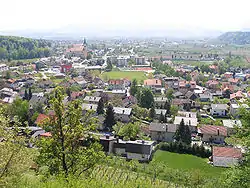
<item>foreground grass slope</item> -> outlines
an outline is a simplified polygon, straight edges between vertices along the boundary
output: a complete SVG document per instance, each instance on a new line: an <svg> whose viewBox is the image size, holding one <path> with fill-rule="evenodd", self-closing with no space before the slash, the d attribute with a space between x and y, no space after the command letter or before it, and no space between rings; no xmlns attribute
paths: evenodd
<svg viewBox="0 0 250 188"><path fill-rule="evenodd" d="M154 158L157 162L161 162L168 166L169 168L186 170L187 171L196 171L202 174L213 177L220 175L220 174L227 169L224 168L214 167L206 162L208 162L208 160L196 156L185 154L172 153L170 152L158 150L155 154Z"/></svg>

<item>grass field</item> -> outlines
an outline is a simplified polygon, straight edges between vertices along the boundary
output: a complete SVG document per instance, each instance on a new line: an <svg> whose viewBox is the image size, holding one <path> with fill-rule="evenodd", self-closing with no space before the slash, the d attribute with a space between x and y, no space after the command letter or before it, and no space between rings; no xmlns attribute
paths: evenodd
<svg viewBox="0 0 250 188"><path fill-rule="evenodd" d="M133 79L137 79L138 82L142 80L145 81L143 80L147 79L147 77L144 73L144 72L128 71L113 71L109 72L106 72L102 74L102 78L105 79L113 79L126 78L132 81Z"/></svg>
<svg viewBox="0 0 250 188"><path fill-rule="evenodd" d="M170 168L187 170L188 171L198 171L202 174L212 177L213 176L217 176L221 174L222 172L226 170L226 168L224 168L214 167L206 162L209 160L198 157L192 155L184 154L173 153L165 151L158 150L155 154L154 157L155 160L161 162L162 162L168 166Z"/></svg>

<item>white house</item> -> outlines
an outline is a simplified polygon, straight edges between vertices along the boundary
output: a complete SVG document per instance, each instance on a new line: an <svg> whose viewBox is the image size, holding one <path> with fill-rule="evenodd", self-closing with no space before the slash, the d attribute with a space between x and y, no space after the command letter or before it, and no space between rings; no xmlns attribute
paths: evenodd
<svg viewBox="0 0 250 188"><path fill-rule="evenodd" d="M250 110L250 107L246 104L239 105L237 104L231 104L230 107L230 114L233 116L238 116L239 109L242 108L247 108L245 109Z"/></svg>
<svg viewBox="0 0 250 188"><path fill-rule="evenodd" d="M100 102L101 97L90 96L86 96L84 99L84 101L90 103L94 104L98 104L99 100Z"/></svg>
<svg viewBox="0 0 250 188"><path fill-rule="evenodd" d="M238 164L242 159L242 155L241 150L236 148L230 147L221 147L213 146L212 153L213 164L214 166L227 167L233 166Z"/></svg>
<svg viewBox="0 0 250 188"><path fill-rule="evenodd" d="M87 111L94 110L92 111L96 112L98 105L96 104L91 104L83 103L82 106L83 113L84 115Z"/></svg>
<svg viewBox="0 0 250 188"><path fill-rule="evenodd" d="M203 127L198 128L198 135L200 135L202 141L205 142L220 144L224 143L224 141L227 136L227 128L223 126L218 126L206 125L201 126Z"/></svg>
<svg viewBox="0 0 250 188"><path fill-rule="evenodd" d="M198 120L197 118L187 117L180 116L176 116L174 122L175 125L180 125L180 124L183 118L185 125L188 125L190 129L191 132L196 132L197 130Z"/></svg>
<svg viewBox="0 0 250 188"><path fill-rule="evenodd" d="M228 105L224 104L211 104L211 110L210 112L212 116L220 116L224 117L222 116L227 116L227 113Z"/></svg>
<svg viewBox="0 0 250 188"><path fill-rule="evenodd" d="M0 72L3 72L9 70L9 67L5 64L0 64Z"/></svg>
<svg viewBox="0 0 250 188"><path fill-rule="evenodd" d="M127 108L117 107L112 108L114 109L115 117L116 120L124 122L128 122L130 121L130 117L132 113L130 112L132 112L132 108Z"/></svg>
<svg viewBox="0 0 250 188"><path fill-rule="evenodd" d="M233 120L229 119L227 120L222 120L223 124L223 126L227 128L228 134L229 135L233 134L237 131L234 129L238 127L239 129L242 125L241 121L239 120Z"/></svg>
<svg viewBox="0 0 250 188"><path fill-rule="evenodd" d="M157 123L151 122L149 128L151 139L157 141L161 141L172 142L178 125L173 124L161 123Z"/></svg>

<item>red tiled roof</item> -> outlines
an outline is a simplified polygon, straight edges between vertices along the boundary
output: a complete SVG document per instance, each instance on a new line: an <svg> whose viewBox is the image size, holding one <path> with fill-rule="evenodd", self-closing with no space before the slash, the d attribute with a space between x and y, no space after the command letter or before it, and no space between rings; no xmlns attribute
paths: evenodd
<svg viewBox="0 0 250 188"><path fill-rule="evenodd" d="M49 132L44 133L40 134L41 137L52 137L52 134Z"/></svg>
<svg viewBox="0 0 250 188"><path fill-rule="evenodd" d="M218 81L214 80L211 80L207 81L207 84L210 85L218 85L220 83Z"/></svg>
<svg viewBox="0 0 250 188"><path fill-rule="evenodd" d="M161 80L159 79L146 79L148 80L144 80L144 85L153 86L158 85L156 86L161 86L162 84Z"/></svg>
<svg viewBox="0 0 250 188"><path fill-rule="evenodd" d="M237 91L236 93L230 94L230 99L239 98L243 98L243 95L241 91Z"/></svg>
<svg viewBox="0 0 250 188"><path fill-rule="evenodd" d="M45 120L49 118L50 117L44 114L39 114L35 122L35 124L42 124L44 121Z"/></svg>
<svg viewBox="0 0 250 188"><path fill-rule="evenodd" d="M135 68L135 70L146 71L154 70L150 67L138 67L140 68Z"/></svg>
<svg viewBox="0 0 250 188"><path fill-rule="evenodd" d="M229 78L228 82L229 81L231 83L236 83L240 80L237 78L233 79L235 78Z"/></svg>
<svg viewBox="0 0 250 188"><path fill-rule="evenodd" d="M65 51L68 52L83 52L85 50L83 45L79 44L75 44L75 46L74 44L72 48L69 48Z"/></svg>
<svg viewBox="0 0 250 188"><path fill-rule="evenodd" d="M217 135L218 135L218 131L219 131L219 135L226 136L227 136L227 128L226 128L222 126L205 125L204 125L200 128L199 129L201 134Z"/></svg>
<svg viewBox="0 0 250 188"><path fill-rule="evenodd" d="M242 156L241 150L236 148L230 147L221 147L213 146L213 156L218 157L226 157L241 158Z"/></svg>
<svg viewBox="0 0 250 188"><path fill-rule="evenodd" d="M109 84L116 85L120 85L124 84L124 80L122 79L112 79L114 80L109 80Z"/></svg>

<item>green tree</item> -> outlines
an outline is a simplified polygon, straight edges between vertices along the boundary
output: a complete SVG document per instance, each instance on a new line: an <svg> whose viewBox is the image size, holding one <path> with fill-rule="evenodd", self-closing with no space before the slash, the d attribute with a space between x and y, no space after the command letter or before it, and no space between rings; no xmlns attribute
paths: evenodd
<svg viewBox="0 0 250 188"><path fill-rule="evenodd" d="M169 88L166 93L166 97L171 101L173 97L174 90L171 88Z"/></svg>
<svg viewBox="0 0 250 188"><path fill-rule="evenodd" d="M29 88L28 99L29 101L32 97L32 93L31 88Z"/></svg>
<svg viewBox="0 0 250 188"><path fill-rule="evenodd" d="M170 110L170 114L174 116L177 114L179 109L178 106L174 105L171 105Z"/></svg>
<svg viewBox="0 0 250 188"><path fill-rule="evenodd" d="M104 112L104 103L102 98L101 98L98 103L97 110L98 115L99 114L103 114Z"/></svg>
<svg viewBox="0 0 250 188"><path fill-rule="evenodd" d="M18 136L19 131L21 130L17 127L21 126L17 119L14 118L11 122L9 116L4 115L5 113L3 108L0 108L0 138L3 139L0 143L0 179L0 187L7 187L11 185L13 179L22 177L23 173L27 171L32 163L33 156L35 151L27 148L27 143L29 143L29 139L25 137ZM8 127L12 127L12 129L5 129ZM24 130L24 132L28 133L28 130ZM14 126L13 124L14 121Z"/></svg>
<svg viewBox="0 0 250 188"><path fill-rule="evenodd" d="M166 114L170 115L171 105L171 104L167 99L164 105L164 109L166 109Z"/></svg>
<svg viewBox="0 0 250 188"><path fill-rule="evenodd" d="M106 110L105 120L104 121L105 127L109 129L110 130L112 130L112 128L116 123L114 110L112 105L110 104L109 104Z"/></svg>
<svg viewBox="0 0 250 188"><path fill-rule="evenodd" d="M146 108L151 108L154 104L154 97L152 91L148 88L142 88L138 91L137 96L137 98L139 103L141 107Z"/></svg>
<svg viewBox="0 0 250 188"><path fill-rule="evenodd" d="M159 123L164 122L165 117L164 116L162 112L161 113L159 119Z"/></svg>
<svg viewBox="0 0 250 188"><path fill-rule="evenodd" d="M7 71L5 77L6 79L10 79L11 78L11 74L10 71Z"/></svg>
<svg viewBox="0 0 250 188"><path fill-rule="evenodd" d="M107 71L111 71L113 66L112 65L110 58L107 58L107 65L106 69Z"/></svg>
<svg viewBox="0 0 250 188"><path fill-rule="evenodd" d="M9 109L10 113L12 116L12 117L16 116L21 123L24 124L24 123L29 121L29 105L28 101L20 99L21 98L19 98L15 100L12 104Z"/></svg>
<svg viewBox="0 0 250 188"><path fill-rule="evenodd" d="M149 113L149 117L152 119L154 119L155 115L156 115L155 108L153 105L150 109Z"/></svg>
<svg viewBox="0 0 250 188"><path fill-rule="evenodd" d="M118 136L123 136L125 140L135 140L140 131L140 127L138 122L134 123L129 123L125 125L122 126L119 132L120 135Z"/></svg>
<svg viewBox="0 0 250 188"><path fill-rule="evenodd" d="M137 90L137 80L135 79L133 79L130 89L130 94L133 96L135 96L137 92L138 88Z"/></svg>
<svg viewBox="0 0 250 188"><path fill-rule="evenodd" d="M50 127L50 131L52 136L48 138L42 139L38 142L39 154L37 161L40 166L48 166L51 174L63 174L67 178L70 174L77 177L87 170L94 167L100 160L104 156L101 147L98 143L96 139L88 132L95 131L97 124L96 125L97 120L91 117L91 113L87 113L86 115L82 117L82 110L79 101L74 101L67 106L67 109L63 104L63 88L56 88L54 98L50 102L51 108L56 114L47 121L43 123L45 127ZM80 141L82 139L84 139L84 144L82 145Z"/></svg>
<svg viewBox="0 0 250 188"><path fill-rule="evenodd" d="M176 141L186 143L186 144L190 144L191 142L191 133L188 125L185 125L184 120L185 119L182 119L178 128L176 131L175 136Z"/></svg>
<svg viewBox="0 0 250 188"><path fill-rule="evenodd" d="M24 98L24 100L29 100L29 96L27 90L28 89L25 89Z"/></svg>

